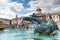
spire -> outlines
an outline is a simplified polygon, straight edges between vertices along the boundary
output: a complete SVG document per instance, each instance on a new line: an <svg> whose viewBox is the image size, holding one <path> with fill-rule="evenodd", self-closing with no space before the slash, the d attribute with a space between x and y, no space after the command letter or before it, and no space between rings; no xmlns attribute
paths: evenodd
<svg viewBox="0 0 60 40"><path fill-rule="evenodd" d="M16 15L16 27L18 24L18 15Z"/></svg>
<svg viewBox="0 0 60 40"><path fill-rule="evenodd" d="M18 15L16 15L16 18L18 18Z"/></svg>

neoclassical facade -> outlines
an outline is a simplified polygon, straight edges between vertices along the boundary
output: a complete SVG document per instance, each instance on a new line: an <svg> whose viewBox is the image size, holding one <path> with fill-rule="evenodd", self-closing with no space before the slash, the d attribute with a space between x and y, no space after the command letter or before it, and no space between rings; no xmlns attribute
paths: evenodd
<svg viewBox="0 0 60 40"><path fill-rule="evenodd" d="M8 19L6 19L0 18L0 21L3 22L4 26L5 24L9 25L10 24L10 20Z"/></svg>
<svg viewBox="0 0 60 40"><path fill-rule="evenodd" d="M45 18L43 19L48 20L49 19L49 15L51 15L51 16L56 23L60 23L60 14L58 13L43 13L41 9L38 7L35 12L35 14L38 18L42 19Z"/></svg>
<svg viewBox="0 0 60 40"><path fill-rule="evenodd" d="M49 18L49 15L51 15L53 19L56 23L60 23L60 14L58 13L50 13L46 14L48 13L43 13L41 9L38 7L35 12L34 15L35 15L40 19L45 19L47 22ZM17 16L13 19L11 20L5 19L1 19L0 17L0 21L4 22L3 23L3 24L12 25L20 25L26 23L23 19L25 17L19 17L16 15ZM28 16L31 17L33 15ZM29 22L28 21L28 23L29 23Z"/></svg>

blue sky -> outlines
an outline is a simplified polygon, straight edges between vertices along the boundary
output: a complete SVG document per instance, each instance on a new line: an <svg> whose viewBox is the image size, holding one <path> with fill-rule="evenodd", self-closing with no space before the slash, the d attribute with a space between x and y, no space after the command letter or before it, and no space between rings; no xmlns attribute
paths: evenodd
<svg viewBox="0 0 60 40"><path fill-rule="evenodd" d="M51 12L53 10L53 8L57 8L60 7L60 0L11 0L12 2L23 3L23 6L25 9L23 9L23 11L22 10L20 12L22 12L23 13L23 11L26 13L30 12L31 10L25 10L26 8L30 8L30 6L33 6L34 7L36 5L36 7L38 6L43 9L44 11ZM31 2L31 4L29 5L29 2ZM40 6L40 4L42 5ZM32 3L32 2L34 2ZM39 3L41 3L39 4ZM42 2L42 3L41 2ZM33 4L33 5L32 5Z"/></svg>
<svg viewBox="0 0 60 40"><path fill-rule="evenodd" d="M29 8L31 6L27 4L30 2L28 1L32 1L30 0L11 0L12 2L23 3L24 8Z"/></svg>
<svg viewBox="0 0 60 40"><path fill-rule="evenodd" d="M0 0L0 18L4 18L11 19L15 17L17 14L20 18L20 16L27 16L33 13L33 11L34 13L36 9L39 5L39 8L41 8L43 13L44 12L53 12L51 13L56 12L54 13L59 12L60 12L60 0Z"/></svg>
<svg viewBox="0 0 60 40"><path fill-rule="evenodd" d="M32 6L32 5L29 5L29 2L31 2L32 1L33 3L30 4L33 4L33 8L35 5L34 4L36 4L36 6L39 6L40 7L38 4L39 4L40 1L42 2L41 6L42 5L42 7L41 7L44 11L51 12L53 10L53 8L60 7L60 0L52 0L49 2L49 0L42 0L42 1L40 0L40 1L39 0L11 0L12 2L23 3L23 7L26 8L20 11L20 13L26 14L25 13L31 12L31 10L24 10L31 7L30 6ZM46 3L45 5L43 4ZM43 3L43 2L45 2ZM48 2L46 3L46 2ZM51 4L51 3L53 3ZM54 5L52 6L52 5ZM45 6L47 6L45 7ZM51 6L49 7L49 6ZM39 2L38 1L39 1ZM48 3L48 4L47 3ZM49 3L50 3L50 4ZM24 11L24 12L23 12Z"/></svg>
<svg viewBox="0 0 60 40"><path fill-rule="evenodd" d="M23 8L22 10L18 12L18 15L22 15L33 11L29 10L27 10L25 9L30 8L30 5L28 3L32 0L11 0L11 2L23 3L24 10Z"/></svg>

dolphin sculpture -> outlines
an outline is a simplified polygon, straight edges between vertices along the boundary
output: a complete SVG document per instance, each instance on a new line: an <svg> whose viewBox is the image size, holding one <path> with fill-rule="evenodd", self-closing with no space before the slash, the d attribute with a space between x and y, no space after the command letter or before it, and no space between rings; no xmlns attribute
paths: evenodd
<svg viewBox="0 0 60 40"><path fill-rule="evenodd" d="M49 19L48 22L46 22L41 19L40 19L33 17L27 17L23 18L24 20L29 21L32 23L36 24L36 26L34 30L34 34L38 33L41 34L48 34L49 35L54 31L58 29L56 24L55 23L52 19Z"/></svg>

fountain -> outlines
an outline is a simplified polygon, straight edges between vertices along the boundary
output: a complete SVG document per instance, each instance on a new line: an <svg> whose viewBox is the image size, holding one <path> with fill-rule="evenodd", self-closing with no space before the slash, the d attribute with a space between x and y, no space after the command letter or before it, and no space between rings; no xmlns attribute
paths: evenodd
<svg viewBox="0 0 60 40"><path fill-rule="evenodd" d="M32 23L34 23L36 26L34 30L34 34L38 33L41 34L45 34L49 35L54 31L58 29L56 24L53 20L51 16L48 21L49 22L45 22L43 19L39 19L36 17L27 17L23 18L24 20L29 21Z"/></svg>

